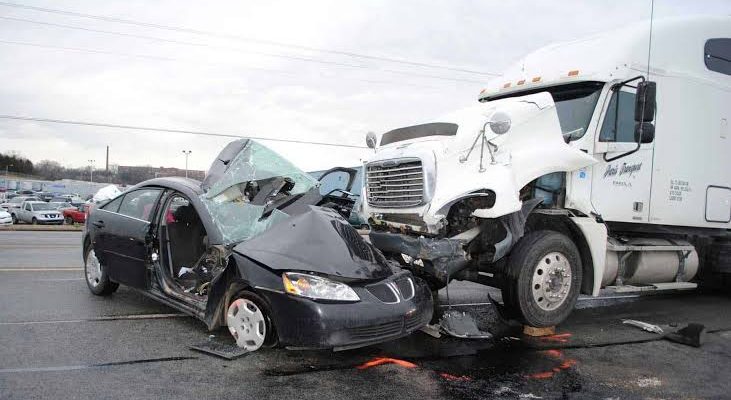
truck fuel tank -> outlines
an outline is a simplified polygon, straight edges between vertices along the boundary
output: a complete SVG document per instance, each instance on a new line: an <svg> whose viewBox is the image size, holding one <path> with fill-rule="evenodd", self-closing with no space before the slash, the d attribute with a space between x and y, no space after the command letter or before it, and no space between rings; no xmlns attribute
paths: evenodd
<svg viewBox="0 0 731 400"><path fill-rule="evenodd" d="M626 258L622 282L626 284L647 284L675 282L680 266L680 256L678 251L634 251ZM617 279L619 267L619 260L623 252L607 251L606 265L602 281L602 287L613 284ZM632 246L689 246L690 242L677 240L670 241L665 239L653 238L633 238L622 244ZM685 259L684 271L679 280L687 282L693 279L698 270L699 260L697 251L691 250ZM611 238L610 241L618 243Z"/></svg>

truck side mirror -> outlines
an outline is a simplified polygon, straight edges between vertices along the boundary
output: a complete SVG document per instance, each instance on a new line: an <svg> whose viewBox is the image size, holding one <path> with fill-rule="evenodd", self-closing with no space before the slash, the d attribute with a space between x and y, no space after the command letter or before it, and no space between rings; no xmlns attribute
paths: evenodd
<svg viewBox="0 0 731 400"><path fill-rule="evenodd" d="M377 138L374 132L368 132L366 136L366 143L369 148L374 149L376 148L377 144Z"/></svg>
<svg viewBox="0 0 731 400"><path fill-rule="evenodd" d="M654 141L655 127L652 123L648 122L639 122L635 124L635 141L642 144L651 143Z"/></svg>
<svg viewBox="0 0 731 400"><path fill-rule="evenodd" d="M652 81L642 81L637 84L635 111L635 121L639 123L648 122L652 122L655 114L656 92L656 82Z"/></svg>

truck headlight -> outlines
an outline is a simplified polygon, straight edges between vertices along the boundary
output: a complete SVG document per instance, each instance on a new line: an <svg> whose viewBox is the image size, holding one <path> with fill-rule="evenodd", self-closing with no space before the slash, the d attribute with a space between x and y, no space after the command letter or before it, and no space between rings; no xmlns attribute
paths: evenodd
<svg viewBox="0 0 731 400"><path fill-rule="evenodd" d="M351 287L345 284L321 277L302 273L287 272L282 275L283 282L286 292L294 295L316 299L342 301L357 301L361 300Z"/></svg>

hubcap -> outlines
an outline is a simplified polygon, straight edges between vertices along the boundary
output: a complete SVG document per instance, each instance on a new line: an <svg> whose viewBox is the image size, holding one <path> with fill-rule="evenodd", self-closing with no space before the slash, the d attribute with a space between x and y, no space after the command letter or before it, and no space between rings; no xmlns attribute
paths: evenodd
<svg viewBox="0 0 731 400"><path fill-rule="evenodd" d="M101 269L101 265L98 259L95 254L95 252L92 248L88 253L85 267L87 280L92 287L96 287L100 284L102 275Z"/></svg>
<svg viewBox="0 0 731 400"><path fill-rule="evenodd" d="M260 348L263 344L266 337L266 327L265 318L260 308L250 300L241 298L234 301L229 307L227 313L227 322L228 328L232 335L235 339L238 346L249 351L254 351Z"/></svg>
<svg viewBox="0 0 731 400"><path fill-rule="evenodd" d="M567 259L562 253L556 252L552 252L542 257L542 258L535 267L532 282L532 294L535 301L540 308L545 311L553 311L563 304L567 297L571 289L572 276L571 267Z"/></svg>

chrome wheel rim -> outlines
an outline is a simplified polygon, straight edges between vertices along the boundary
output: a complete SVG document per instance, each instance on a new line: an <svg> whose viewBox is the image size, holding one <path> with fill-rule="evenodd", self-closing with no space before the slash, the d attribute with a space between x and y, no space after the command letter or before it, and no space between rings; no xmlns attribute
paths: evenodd
<svg viewBox="0 0 731 400"><path fill-rule="evenodd" d="M95 254L95 252L92 248L88 253L85 265L86 277L88 282L92 287L96 288L100 284L102 275L101 269L101 265L98 259Z"/></svg>
<svg viewBox="0 0 731 400"><path fill-rule="evenodd" d="M533 277L531 286L533 298L539 308L545 311L553 311L562 305L568 297L571 287L572 278L571 267L569 262L565 255L559 252L551 252L542 257L534 269Z"/></svg>
<svg viewBox="0 0 731 400"><path fill-rule="evenodd" d="M252 301L247 299L240 298L231 303L227 311L227 325L238 346L249 351L254 351L260 348L264 343L266 336L266 324L264 315L260 308Z"/></svg>

